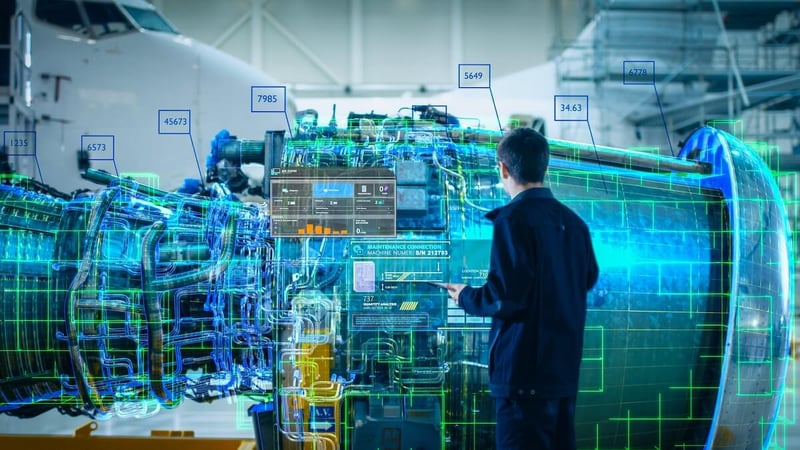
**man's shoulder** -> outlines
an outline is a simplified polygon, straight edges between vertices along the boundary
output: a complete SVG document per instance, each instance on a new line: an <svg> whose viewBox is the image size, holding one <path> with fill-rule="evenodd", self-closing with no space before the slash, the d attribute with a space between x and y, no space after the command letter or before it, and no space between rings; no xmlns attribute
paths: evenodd
<svg viewBox="0 0 800 450"><path fill-rule="evenodd" d="M506 219L513 218L518 219L527 218L534 221L549 216L541 213L545 210L553 211L565 221L572 223L588 230L588 226L582 217L571 208L557 198L553 197L547 198L529 198L515 204L509 204L502 208L497 217Z"/></svg>
<svg viewBox="0 0 800 450"><path fill-rule="evenodd" d="M585 225L585 222L581 216L573 209L562 202L558 201L559 207L563 210L565 215L570 219L581 223Z"/></svg>
<svg viewBox="0 0 800 450"><path fill-rule="evenodd" d="M588 233L588 225L580 215L574 210L566 205L561 203L560 207L564 210L564 216L574 225L582 229Z"/></svg>
<svg viewBox="0 0 800 450"><path fill-rule="evenodd" d="M581 224L586 228L586 224L582 217L558 198L552 195L552 192L547 188L541 188L534 191L526 192L524 196L495 209L487 215L492 221L515 219L515 220L530 219L534 220L544 218L550 214L543 214L544 210L554 212L564 220Z"/></svg>

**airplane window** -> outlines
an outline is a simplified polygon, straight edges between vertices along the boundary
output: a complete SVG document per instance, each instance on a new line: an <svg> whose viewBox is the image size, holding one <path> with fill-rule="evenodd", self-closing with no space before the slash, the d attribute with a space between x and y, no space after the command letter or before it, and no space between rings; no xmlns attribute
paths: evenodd
<svg viewBox="0 0 800 450"><path fill-rule="evenodd" d="M85 1L82 3L88 17L93 32L95 36L99 37L112 34L131 31L135 29L128 19L115 3Z"/></svg>
<svg viewBox="0 0 800 450"><path fill-rule="evenodd" d="M176 30L172 28L158 12L154 10L123 5L125 9L133 19L141 28L153 31L167 32L173 34L178 34Z"/></svg>
<svg viewBox="0 0 800 450"><path fill-rule="evenodd" d="M64 28L73 32L86 33L87 31L75 1L73 0L39 0L36 4L35 14L37 18L47 23Z"/></svg>

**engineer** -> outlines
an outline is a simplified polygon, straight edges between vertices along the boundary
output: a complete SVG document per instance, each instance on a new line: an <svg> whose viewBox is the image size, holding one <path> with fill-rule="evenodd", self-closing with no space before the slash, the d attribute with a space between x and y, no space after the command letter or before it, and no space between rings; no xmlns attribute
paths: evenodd
<svg viewBox="0 0 800 450"><path fill-rule="evenodd" d="M574 417L580 364L582 355L587 293L597 281L598 269L587 224L576 214L556 199L549 188L544 186L544 178L549 162L549 146L544 136L529 128L516 128L502 138L497 147L498 168L505 192L512 198L509 203L488 213L486 217L493 222L494 227L488 276L483 287L452 283L446 285L451 298L469 314L492 317L489 356L489 388L496 402L496 441L498 450L523 449L576 449Z"/></svg>

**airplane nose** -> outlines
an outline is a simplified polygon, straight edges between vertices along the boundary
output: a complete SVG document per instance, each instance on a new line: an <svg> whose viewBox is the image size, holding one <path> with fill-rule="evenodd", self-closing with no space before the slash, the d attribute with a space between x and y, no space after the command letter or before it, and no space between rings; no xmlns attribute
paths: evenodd
<svg viewBox="0 0 800 450"><path fill-rule="evenodd" d="M288 130L293 119L295 110L294 101L286 91L284 85L242 61L231 56L217 51L209 51L205 45L199 45L198 50L199 70L197 98L198 111L194 114L197 128L194 138L206 148L213 136L222 129L230 129L243 139L262 139L266 130ZM272 95L283 95L283 99L278 98L276 104L258 103Z"/></svg>

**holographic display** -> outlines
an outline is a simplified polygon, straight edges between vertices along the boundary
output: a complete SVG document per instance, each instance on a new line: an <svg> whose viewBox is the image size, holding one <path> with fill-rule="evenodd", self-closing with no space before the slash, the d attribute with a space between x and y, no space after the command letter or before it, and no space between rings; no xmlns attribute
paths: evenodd
<svg viewBox="0 0 800 450"><path fill-rule="evenodd" d="M276 137L268 143L228 140L217 159L246 160L236 149L247 149L250 160L271 161L264 185L271 204L240 203L225 196L189 196L161 191L94 171L88 174L109 187L68 200L18 186L0 186L0 299L4 320L0 326L0 412L28 418L48 409L97 417L149 415L187 399L205 401L233 392L273 394L277 448L331 449L396 448L487 449L494 445L493 402L488 392L488 321L448 306L445 292L429 282L482 283L486 276L492 227L483 215L507 201L496 172L495 149L500 133L450 127L423 121L387 119L380 125L296 133L274 154ZM750 148L728 133L705 127L691 135L675 158L550 139L552 158L546 184L590 225L601 275L590 293L576 422L580 448L765 448L771 440L785 383L792 315L792 248L784 203L769 170ZM351 223L325 222L316 212L286 224L286 211L303 212L317 200L358 198L360 177L296 182L281 177L290 171L378 169L392 180L393 232L359 237Z"/></svg>

